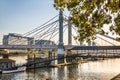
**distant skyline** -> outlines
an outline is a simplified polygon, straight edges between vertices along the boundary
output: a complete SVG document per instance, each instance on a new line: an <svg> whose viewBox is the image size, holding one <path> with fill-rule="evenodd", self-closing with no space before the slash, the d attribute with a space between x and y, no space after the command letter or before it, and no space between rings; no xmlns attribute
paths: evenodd
<svg viewBox="0 0 120 80"><path fill-rule="evenodd" d="M37 27L45 22L58 14L58 12L53 6L53 0L0 0L0 38L1 38L3 34L14 33L24 34L25 33Z"/></svg>

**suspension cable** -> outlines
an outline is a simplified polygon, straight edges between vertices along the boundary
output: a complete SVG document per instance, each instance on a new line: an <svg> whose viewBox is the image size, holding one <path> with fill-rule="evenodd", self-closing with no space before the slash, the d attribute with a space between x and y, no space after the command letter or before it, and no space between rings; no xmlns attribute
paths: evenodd
<svg viewBox="0 0 120 80"><path fill-rule="evenodd" d="M44 37L42 39L50 35L51 31L53 31L54 30L54 28L52 28L54 26L51 27L46 31L43 34L39 35L40 38L38 40L42 40L40 39L41 37ZM56 27L55 28L56 28ZM37 43L37 42L36 42Z"/></svg>
<svg viewBox="0 0 120 80"><path fill-rule="evenodd" d="M41 37L47 34L53 30L54 29L53 26L57 25L55 24L50 27L45 31L39 35L36 35L40 37Z"/></svg>
<svg viewBox="0 0 120 80"><path fill-rule="evenodd" d="M53 22L47 25L46 25L39 29L40 31L33 35L32 37L41 32L48 28L50 25L54 24L59 20L57 20ZM18 41L19 40L15 40L11 41L11 43L14 43ZM34 34L32 33L25 35L27 36L31 34ZM38 31L38 30L37 29L37 31ZM35 33L35 32L34 31L34 33Z"/></svg>
<svg viewBox="0 0 120 80"><path fill-rule="evenodd" d="M52 29L52 27L57 23L53 23L55 24L52 24L52 26L47 28L50 28L46 30L48 31L44 31L46 29L42 30L41 30L32 36L33 37L37 36L36 37L36 38L40 36L39 35L40 33L41 37L45 35L46 33ZM41 33L43 31L45 32L43 34ZM29 42L32 41L31 39ZM22 44L22 43L21 42L21 44Z"/></svg>
<svg viewBox="0 0 120 80"><path fill-rule="evenodd" d="M117 41L116 39L106 35L100 35L110 39L114 40L118 42L120 42L120 41Z"/></svg>
<svg viewBox="0 0 120 80"><path fill-rule="evenodd" d="M116 45L102 38L98 36L97 37L109 43L110 44L112 44L113 46L117 46Z"/></svg>
<svg viewBox="0 0 120 80"><path fill-rule="evenodd" d="M39 34L42 34L43 30L45 32L43 34L50 30L56 23L52 24L53 25L46 27L48 28L42 29L40 31L33 35L33 37ZM46 30L48 31L45 31Z"/></svg>
<svg viewBox="0 0 120 80"><path fill-rule="evenodd" d="M56 16L49 20L43 24L34 29L30 31L25 33L24 35L23 33L24 36L33 32L37 30L41 27L53 20L57 17L59 16L57 14Z"/></svg>
<svg viewBox="0 0 120 80"><path fill-rule="evenodd" d="M57 27L57 24L55 28L52 33L52 34L49 39L50 41L53 35L56 31Z"/></svg>
<svg viewBox="0 0 120 80"><path fill-rule="evenodd" d="M47 29L49 25L50 26L58 21L57 19L56 21L55 21L44 26L36 30L35 30L32 32L26 35L27 36L28 36L42 29L42 31L46 29L46 27Z"/></svg>

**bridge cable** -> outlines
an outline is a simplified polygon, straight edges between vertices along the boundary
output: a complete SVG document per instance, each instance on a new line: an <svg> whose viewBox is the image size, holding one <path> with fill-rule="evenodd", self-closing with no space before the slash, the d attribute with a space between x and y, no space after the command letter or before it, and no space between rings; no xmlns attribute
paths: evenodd
<svg viewBox="0 0 120 80"><path fill-rule="evenodd" d="M22 35L26 35L31 33L37 30L42 26L43 26L53 20L57 17L59 16L57 14L56 16L44 23L38 27L28 32L27 32L24 34Z"/></svg>
<svg viewBox="0 0 120 80"><path fill-rule="evenodd" d="M98 36L97 37L113 45L113 46L117 46L112 43Z"/></svg>
<svg viewBox="0 0 120 80"><path fill-rule="evenodd" d="M48 34L50 30L52 29L52 28L56 23L54 23L52 26L47 28L47 31L44 31L46 28L44 30L41 30L32 36L32 37L36 37L37 38L37 37L41 37L47 34L46 33ZM44 33L40 33L41 32L44 31ZM40 34L40 35L39 35ZM39 40L39 39L38 39ZM31 41L32 41L32 40Z"/></svg>
<svg viewBox="0 0 120 80"><path fill-rule="evenodd" d="M118 42L120 42L120 41L118 41L114 38L111 37L107 35L100 35L110 39L114 40Z"/></svg>
<svg viewBox="0 0 120 80"><path fill-rule="evenodd" d="M43 34L39 35L39 37L43 37L42 39L50 35L51 32L52 31L54 30L54 28L52 29L53 26L48 29L47 31L44 32ZM47 36L44 35L47 35ZM39 38L40 41L40 38ZM43 37L44 36L44 37Z"/></svg>
<svg viewBox="0 0 120 80"><path fill-rule="evenodd" d="M32 37L41 32L48 28L50 25L55 24L58 20L55 21L47 25L43 26L43 28L40 28L41 30L32 36ZM12 41L12 43L14 43L18 41L19 40L16 40ZM32 32L31 34L33 34ZM34 31L34 33L35 33L35 32ZM29 33L29 35L30 35L30 34Z"/></svg>

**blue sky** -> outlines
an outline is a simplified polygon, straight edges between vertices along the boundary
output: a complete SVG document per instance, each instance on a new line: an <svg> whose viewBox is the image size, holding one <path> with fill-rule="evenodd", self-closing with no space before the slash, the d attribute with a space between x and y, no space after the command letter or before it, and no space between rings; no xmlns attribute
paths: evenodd
<svg viewBox="0 0 120 80"><path fill-rule="evenodd" d="M26 32L31 30L35 28L36 27L37 27L45 22L58 14L58 12L53 6L53 0L0 0L0 34L6 34L10 32L18 33L23 34Z"/></svg>

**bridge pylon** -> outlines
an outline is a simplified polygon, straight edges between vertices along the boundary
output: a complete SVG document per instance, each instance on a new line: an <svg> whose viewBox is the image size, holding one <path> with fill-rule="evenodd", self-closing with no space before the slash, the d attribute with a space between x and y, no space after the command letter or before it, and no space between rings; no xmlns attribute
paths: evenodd
<svg viewBox="0 0 120 80"><path fill-rule="evenodd" d="M68 21L68 45L72 45L72 25L70 21ZM69 17L69 19L70 19L70 18Z"/></svg>
<svg viewBox="0 0 120 80"><path fill-rule="evenodd" d="M68 45L71 46L72 44L72 24L68 19ZM71 55L72 53L72 51L71 50L67 50L67 55ZM70 20L70 17L69 18Z"/></svg>
<svg viewBox="0 0 120 80"><path fill-rule="evenodd" d="M58 51L57 52L58 58L60 57L64 57L64 48L63 43L64 45L63 40L63 13L60 9L59 16L59 38ZM61 60L58 59L57 64L62 63L64 63L64 59L59 59Z"/></svg>

